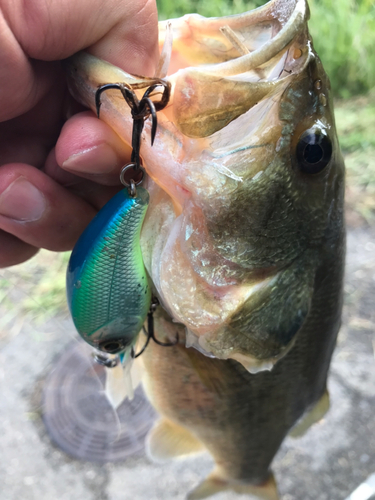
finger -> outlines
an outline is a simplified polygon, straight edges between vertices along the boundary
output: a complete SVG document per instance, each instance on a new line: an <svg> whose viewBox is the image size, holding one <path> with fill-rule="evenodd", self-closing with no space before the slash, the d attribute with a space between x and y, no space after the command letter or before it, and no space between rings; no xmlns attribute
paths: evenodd
<svg viewBox="0 0 375 500"><path fill-rule="evenodd" d="M105 36L89 48L89 52L98 57L104 59L128 72L136 75L153 76L159 60L158 31L158 16L156 2L155 0L134 0L129 2L112 0L119 12L113 14L114 16L118 15L117 19L117 23L113 29L108 31Z"/></svg>
<svg viewBox="0 0 375 500"><path fill-rule="evenodd" d="M14 265L19 264L29 259L37 253L39 249L24 242L12 235L3 231L0 231L0 246L1 250L0 255L0 268L8 267Z"/></svg>
<svg viewBox="0 0 375 500"><path fill-rule="evenodd" d="M2 91L0 113L0 121L8 120L32 108L47 91L51 86L54 79L54 75L52 71L49 77L46 73L46 66L44 62L36 61L30 61L9 25L6 18L6 2L2 2L0 13L0 45L2 49L0 53L0 87ZM35 78L38 72L39 78Z"/></svg>
<svg viewBox="0 0 375 500"><path fill-rule="evenodd" d="M80 199L55 182L46 175L29 165L21 164L9 164L2 167L0 174L0 228L32 246L44 248L55 251L62 251L71 249L84 229L96 213L95 209L86 202Z"/></svg>
<svg viewBox="0 0 375 500"><path fill-rule="evenodd" d="M33 165L39 168L43 166L46 156L56 142L62 126L64 118L62 111L62 104L66 90L63 84L63 75L59 73L55 76L60 77L60 81L55 84L41 99L38 104L22 115L12 119L0 123L0 164L13 163L25 163ZM4 109L2 98L0 96L0 116ZM19 89L14 89L13 95L19 93ZM5 94L1 93L5 101Z"/></svg>
<svg viewBox="0 0 375 500"><path fill-rule="evenodd" d="M54 76L43 61L54 61L66 58L78 51L87 48L96 56L102 57L132 73L152 76L158 60L158 29L156 4L154 0L134 0L128 1L108 0L63 0L56 2L48 2L48 9L44 1L38 0L26 2L20 0L3 0L0 12L0 44L2 48L0 56L0 87L11 103L2 110L1 119L19 115L34 106L45 92L53 84Z"/></svg>
<svg viewBox="0 0 375 500"><path fill-rule="evenodd" d="M98 183L93 180L86 179L61 169L56 160L54 148L50 153L47 159L43 170L48 176L67 189L73 194L85 200L97 210L100 210L123 186L118 183L119 176L117 176L117 181L118 185L114 186L105 186Z"/></svg>
<svg viewBox="0 0 375 500"><path fill-rule="evenodd" d="M119 185L119 174L121 167L130 162L131 148L121 140L117 134L105 123L97 119L92 112L84 112L75 115L66 122L62 130L56 146L56 159L59 166L63 169L69 172L92 180L98 183L106 185Z"/></svg>

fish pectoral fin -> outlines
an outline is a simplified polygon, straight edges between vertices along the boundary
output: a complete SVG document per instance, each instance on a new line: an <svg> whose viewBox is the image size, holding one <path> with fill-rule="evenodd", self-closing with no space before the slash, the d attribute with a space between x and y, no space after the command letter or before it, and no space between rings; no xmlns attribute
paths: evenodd
<svg viewBox="0 0 375 500"><path fill-rule="evenodd" d="M248 484L237 481L231 481L224 478L220 473L219 469L215 469L200 485L188 494L187 500L200 500L211 496L223 491L231 490L239 494L251 495L260 500L279 500L276 483L273 474L271 473L267 481L260 485L256 485Z"/></svg>
<svg viewBox="0 0 375 500"><path fill-rule="evenodd" d="M204 451L204 448L200 441L192 435L189 431L169 420L163 418L156 423L149 433L146 439L146 448L148 456L154 461L158 462L162 462L185 455L197 453Z"/></svg>
<svg viewBox="0 0 375 500"><path fill-rule="evenodd" d="M302 418L293 428L289 434L291 437L296 438L303 436L308 430L312 425L320 421L325 415L328 411L330 406L330 400L328 390L326 389L323 395L311 410L305 415Z"/></svg>

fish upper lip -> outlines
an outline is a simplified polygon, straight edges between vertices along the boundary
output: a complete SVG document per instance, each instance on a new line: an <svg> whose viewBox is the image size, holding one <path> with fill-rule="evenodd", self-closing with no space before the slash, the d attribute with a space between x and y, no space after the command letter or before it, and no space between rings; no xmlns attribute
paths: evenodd
<svg viewBox="0 0 375 500"><path fill-rule="evenodd" d="M230 61L216 64L214 68L210 65L200 67L208 72L212 72L221 76L232 76L249 71L258 67L270 60L284 50L287 46L305 26L306 18L308 12L305 0L297 0L295 7L290 17L280 31L272 38L258 49L254 51Z"/></svg>
<svg viewBox="0 0 375 500"><path fill-rule="evenodd" d="M241 48L236 46L237 52L241 55L222 62L198 64L189 64L178 68L193 67L198 68L207 74L217 75L219 77L226 77L235 76L258 68L275 57L288 47L298 34L305 30L306 22L309 16L309 11L306 0L291 0L287 2L283 0L271 0L263 6L245 13L241 14L218 18L206 18L192 14L183 17L172 21L172 28L183 33L180 37L180 44L185 39L195 38L195 33L204 34L206 29L207 39L211 32L220 30L226 38L231 39L224 32L224 27L231 31L246 26L260 25L267 22L271 23L276 21L282 28L273 36L254 50L241 54ZM169 21L159 23L159 31L164 41L169 38ZM201 52L210 51L210 46L205 47L204 38L201 47ZM243 44L244 50L248 47L238 39L239 44ZM173 69L170 75L177 73Z"/></svg>

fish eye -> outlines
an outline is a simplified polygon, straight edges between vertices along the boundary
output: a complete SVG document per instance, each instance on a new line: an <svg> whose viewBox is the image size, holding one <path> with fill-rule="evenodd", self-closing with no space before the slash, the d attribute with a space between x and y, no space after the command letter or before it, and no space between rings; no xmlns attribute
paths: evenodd
<svg viewBox="0 0 375 500"><path fill-rule="evenodd" d="M299 138L296 150L296 155L299 169L305 173L312 174L316 174L322 171L328 164L332 156L332 144L330 139L322 130L314 128L306 131Z"/></svg>

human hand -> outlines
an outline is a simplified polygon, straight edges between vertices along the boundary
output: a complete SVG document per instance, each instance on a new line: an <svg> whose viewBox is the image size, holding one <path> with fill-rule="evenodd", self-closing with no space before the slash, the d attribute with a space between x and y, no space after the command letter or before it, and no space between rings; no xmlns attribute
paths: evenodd
<svg viewBox="0 0 375 500"><path fill-rule="evenodd" d="M68 94L65 78L59 61L83 49L116 65L130 73L152 76L158 60L158 42L157 10L155 0L51 0L45 2L39 0L0 0L0 141L0 268L25 261L42 248L58 251L70 250L97 210L119 189L119 170L130 158L130 150L107 125L99 120L89 111L82 111Z"/></svg>

